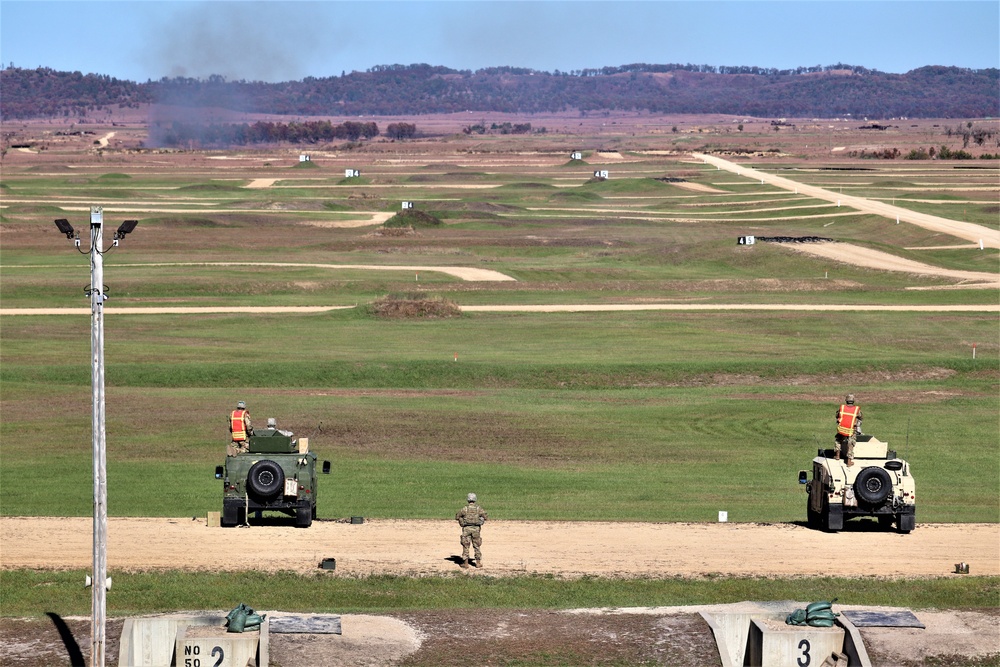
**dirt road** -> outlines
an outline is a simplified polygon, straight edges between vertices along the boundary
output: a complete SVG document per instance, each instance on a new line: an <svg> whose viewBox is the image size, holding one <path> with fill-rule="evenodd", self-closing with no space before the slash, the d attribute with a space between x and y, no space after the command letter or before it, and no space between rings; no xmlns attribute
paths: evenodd
<svg viewBox="0 0 1000 667"><path fill-rule="evenodd" d="M915 305L909 306L887 305L830 304L820 305L798 304L560 304L556 305L486 305L461 307L462 312L615 312L638 311L775 311L876 312L989 312L1000 313L1000 304L958 305ZM118 315L216 314L223 313L313 313L352 308L356 306L276 306L260 307L195 306L185 307L105 307L105 314L109 316ZM91 315L91 308L0 308L0 316L81 315Z"/></svg>
<svg viewBox="0 0 1000 667"><path fill-rule="evenodd" d="M1000 524L920 524L909 536L880 530L871 522L850 522L844 532L829 534L792 524L685 523L530 522L495 520L483 527L485 572L497 577L533 573L575 576L697 576L710 573L727 575L792 577L829 574L829 553L851 553L851 567L838 574L849 576L929 577L949 575L957 562L968 562L976 575L1000 575ZM362 525L321 520L305 531L286 524L223 529L206 527L205 517L189 518L109 518L108 563L110 570L184 569L189 570L274 570L315 571L322 558L336 558L336 575L398 574L431 575L459 571L453 558L460 554L459 529L453 520L367 520ZM1 568L86 569L92 564L92 518L0 517Z"/></svg>
<svg viewBox="0 0 1000 667"><path fill-rule="evenodd" d="M756 179L776 186L830 202L840 202L844 205L866 213L870 213L901 221L977 243L982 240L985 247L1000 248L1000 231L965 222L957 221L917 212L885 203L854 196L837 193L814 186L807 185L782 177L756 170L748 166L734 163L714 156L698 153L691 153L694 158L745 177Z"/></svg>
<svg viewBox="0 0 1000 667"><path fill-rule="evenodd" d="M1000 274L981 272L944 269L906 259L887 253L851 244L826 242L822 243L785 244L782 246L801 252L849 264L882 270L951 278L963 281L963 287L986 287L994 289L1000 288Z"/></svg>
<svg viewBox="0 0 1000 667"><path fill-rule="evenodd" d="M874 312L989 312L1000 313L1000 304L954 305L880 305L834 304L815 305L805 304L559 304L555 305L485 305L460 307L463 312L614 312L637 311L750 311ZM313 313L352 308L356 306L276 306L260 307L195 306L185 307L105 307L105 314L109 316L118 315L214 314L225 313ZM0 316L79 315L91 315L91 308L0 308Z"/></svg>
<svg viewBox="0 0 1000 667"><path fill-rule="evenodd" d="M517 281L512 277L494 270L467 267L449 266L409 266L387 265L353 265L314 263L245 262L200 262L186 263L179 263L119 264L120 267L193 266L238 266L261 267L299 267L322 268L345 270L370 270L403 271L417 273L422 272L441 272L466 281Z"/></svg>

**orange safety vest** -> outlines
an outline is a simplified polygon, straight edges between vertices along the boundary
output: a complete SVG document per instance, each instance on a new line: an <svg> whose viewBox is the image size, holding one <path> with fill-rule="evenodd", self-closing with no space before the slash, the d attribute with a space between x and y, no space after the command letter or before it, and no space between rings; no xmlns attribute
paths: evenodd
<svg viewBox="0 0 1000 667"><path fill-rule="evenodd" d="M231 424L230 428L232 433L232 440L235 442L241 442L247 440L247 434L245 426L244 417L249 417L247 410L242 410L236 409L231 414Z"/></svg>
<svg viewBox="0 0 1000 667"><path fill-rule="evenodd" d="M857 405L847 405L845 404L840 406L839 414L840 416L838 424L838 434L846 436L854 435L855 431L855 426L858 414L860 410Z"/></svg>

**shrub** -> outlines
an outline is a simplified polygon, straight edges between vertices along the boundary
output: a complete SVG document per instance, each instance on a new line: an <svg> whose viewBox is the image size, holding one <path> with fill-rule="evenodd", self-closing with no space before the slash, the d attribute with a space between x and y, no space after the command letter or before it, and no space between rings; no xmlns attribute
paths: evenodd
<svg viewBox="0 0 1000 667"><path fill-rule="evenodd" d="M949 159L955 160L968 159L973 159L972 155L963 150L956 150L954 151L945 146L942 146L938 152L938 159L948 160Z"/></svg>
<svg viewBox="0 0 1000 667"><path fill-rule="evenodd" d="M432 296L424 293L406 293L402 294L389 294L379 298L369 305L369 311L377 317L390 318L439 318L461 316L461 309L456 303L437 295Z"/></svg>
<svg viewBox="0 0 1000 667"><path fill-rule="evenodd" d="M441 220L436 217L425 212L414 209L407 209L398 213L384 223L384 227L388 228L411 227L427 227L438 226L442 224Z"/></svg>

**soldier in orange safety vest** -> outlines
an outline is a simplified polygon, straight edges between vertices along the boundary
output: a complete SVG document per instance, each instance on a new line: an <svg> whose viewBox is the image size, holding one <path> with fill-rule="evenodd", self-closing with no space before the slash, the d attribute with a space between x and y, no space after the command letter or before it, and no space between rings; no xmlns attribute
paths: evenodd
<svg viewBox="0 0 1000 667"><path fill-rule="evenodd" d="M855 398L853 394L848 394L845 399L845 404L841 405L836 414L837 430L835 437L835 459L840 459L842 451L846 445L846 458L848 466L854 466L854 451L857 434L861 432L862 413L859 407L855 403Z"/></svg>
<svg viewBox="0 0 1000 667"><path fill-rule="evenodd" d="M231 432L232 442L227 448L227 455L234 456L239 453L248 451L249 445L248 437L254 434L249 413L246 408L245 401L239 401L236 408L231 414L229 420L229 427Z"/></svg>

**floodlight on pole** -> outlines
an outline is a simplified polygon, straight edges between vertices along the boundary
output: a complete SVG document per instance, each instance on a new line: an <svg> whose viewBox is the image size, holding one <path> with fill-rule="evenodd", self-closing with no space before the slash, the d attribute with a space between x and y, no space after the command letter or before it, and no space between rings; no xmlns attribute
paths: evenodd
<svg viewBox="0 0 1000 667"><path fill-rule="evenodd" d="M66 219L54 220L58 230L74 241L76 247L83 254L89 254L91 262L91 284L86 292L91 301L92 425L94 515L93 520L93 576L88 576L85 585L92 587L91 644L91 667L104 667L106 642L106 592L111 589L111 578L107 576L107 515L106 434L103 307L107 297L107 290L103 282L103 257L105 253L103 235L103 207L93 205L90 210L91 243L87 253L80 249L80 239ZM137 220L124 221L114 236L113 248L127 234L134 230Z"/></svg>
<svg viewBox="0 0 1000 667"><path fill-rule="evenodd" d="M74 230L71 224L65 219L58 219L54 221L60 233L66 234L66 238L72 240L74 236Z"/></svg>
<svg viewBox="0 0 1000 667"><path fill-rule="evenodd" d="M125 236L133 231L138 223L138 220L125 220L118 228L113 237L113 246L118 247L120 240L124 239Z"/></svg>

